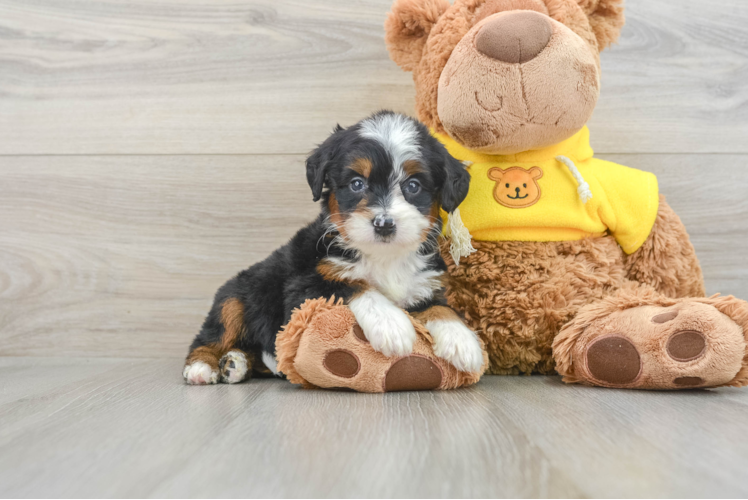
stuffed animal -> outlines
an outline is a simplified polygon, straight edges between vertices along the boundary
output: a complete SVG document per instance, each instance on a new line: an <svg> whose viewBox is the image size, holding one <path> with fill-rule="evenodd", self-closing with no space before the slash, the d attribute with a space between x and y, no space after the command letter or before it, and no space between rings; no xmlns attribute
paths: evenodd
<svg viewBox="0 0 748 500"><path fill-rule="evenodd" d="M409 315L417 334L411 355L400 357L387 357L372 348L349 308L340 300L319 298L315 300L309 300L296 310L276 338L276 352L279 371L285 374L290 382L309 388L343 389L374 393L381 392L452 389L472 385L478 381L488 362L487 353L483 351L484 360L482 369L477 373L462 372L434 354L433 341L427 330L417 318Z"/></svg>
<svg viewBox="0 0 748 500"><path fill-rule="evenodd" d="M618 388L670 389L748 385L748 303L733 297L706 297L701 270L684 225L660 193L655 175L597 159L592 152L587 126L600 92L599 52L616 40L625 21L622 0L454 0L396 0L386 22L386 42L392 58L401 68L414 74L417 115L456 158L465 162L472 177L469 194L446 226L450 231L441 248L450 270L449 302L481 336L489 352L489 374L560 373L566 382Z"/></svg>

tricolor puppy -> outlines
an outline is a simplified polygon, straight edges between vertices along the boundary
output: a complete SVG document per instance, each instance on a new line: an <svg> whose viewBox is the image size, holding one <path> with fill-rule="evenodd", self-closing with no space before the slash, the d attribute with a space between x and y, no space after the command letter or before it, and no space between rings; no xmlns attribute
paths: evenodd
<svg viewBox="0 0 748 500"><path fill-rule="evenodd" d="M232 383L243 381L251 370L277 373L274 352L276 334L305 299L334 296L344 298L374 349L390 357L410 354L417 333L403 310L410 312L424 322L435 340L435 353L465 371L479 371L483 359L478 338L446 304L442 279L446 268L436 244L442 228L439 207L451 213L467 195L470 175L418 121L392 112L380 112L349 128L339 128L307 159L307 177L315 201L322 199L320 216L265 260L238 274L218 290L213 306L192 345L183 372L189 384Z"/></svg>

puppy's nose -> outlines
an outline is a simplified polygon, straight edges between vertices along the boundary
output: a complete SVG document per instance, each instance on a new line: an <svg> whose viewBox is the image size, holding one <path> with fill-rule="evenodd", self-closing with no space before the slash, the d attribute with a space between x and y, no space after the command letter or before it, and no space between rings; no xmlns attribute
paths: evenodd
<svg viewBox="0 0 748 500"><path fill-rule="evenodd" d="M475 45L478 51L494 59L508 63L524 63L533 59L540 54L550 41L553 31L551 24L547 16L537 12L529 11L519 11L501 15L485 24L480 30L475 39Z"/></svg>
<svg viewBox="0 0 748 500"><path fill-rule="evenodd" d="M395 232L395 223L393 219L389 217L381 215L377 215L373 220L372 223L374 227L375 233L381 236L386 236L390 235Z"/></svg>

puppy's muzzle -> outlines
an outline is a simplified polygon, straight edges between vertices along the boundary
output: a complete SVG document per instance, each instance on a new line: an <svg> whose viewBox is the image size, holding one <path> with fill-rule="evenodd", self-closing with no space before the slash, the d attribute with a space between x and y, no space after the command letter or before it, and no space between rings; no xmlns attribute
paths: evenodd
<svg viewBox="0 0 748 500"><path fill-rule="evenodd" d="M394 220L390 217L383 215L377 215L372 221L374 228L375 233L380 236L388 236L394 234L396 227Z"/></svg>

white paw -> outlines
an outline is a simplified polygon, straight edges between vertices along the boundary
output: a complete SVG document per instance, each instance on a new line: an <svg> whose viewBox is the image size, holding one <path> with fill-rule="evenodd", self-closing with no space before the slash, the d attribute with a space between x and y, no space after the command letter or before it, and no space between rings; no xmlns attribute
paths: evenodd
<svg viewBox="0 0 748 500"><path fill-rule="evenodd" d="M416 336L416 332L410 319L404 312L379 293L371 291L365 293L351 301L349 306L370 343L373 349L387 356L405 356L412 352Z"/></svg>
<svg viewBox="0 0 748 500"><path fill-rule="evenodd" d="M483 353L477 335L460 321L444 320L428 321L426 325L435 342L434 353L439 357L449 362L459 370L472 373L477 372L481 369L483 362Z"/></svg>
<svg viewBox="0 0 748 500"><path fill-rule="evenodd" d="M246 356L243 352L234 350L230 351L221 358L219 362L219 367L221 374L221 382L232 384L241 382L245 379L248 371L248 364Z"/></svg>
<svg viewBox="0 0 748 500"><path fill-rule="evenodd" d="M193 363L185 366L183 372L183 376L187 383L193 385L197 385L216 384L218 381L219 372L211 368L211 366L204 362L200 361L197 361Z"/></svg>
<svg viewBox="0 0 748 500"><path fill-rule="evenodd" d="M395 309L389 315L381 317L379 321L362 328L373 349L387 356L405 356L412 352L414 343L416 338L416 332L409 318L399 309Z"/></svg>

